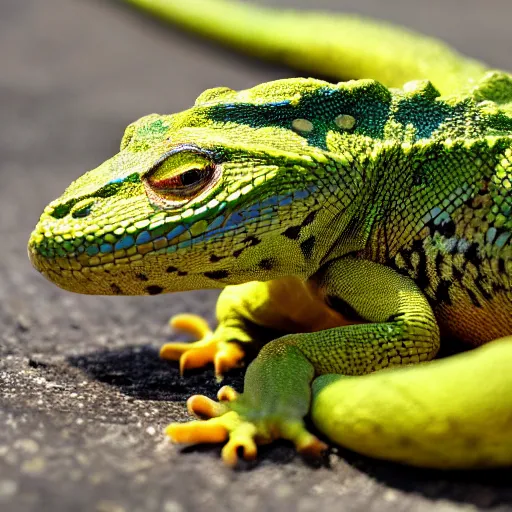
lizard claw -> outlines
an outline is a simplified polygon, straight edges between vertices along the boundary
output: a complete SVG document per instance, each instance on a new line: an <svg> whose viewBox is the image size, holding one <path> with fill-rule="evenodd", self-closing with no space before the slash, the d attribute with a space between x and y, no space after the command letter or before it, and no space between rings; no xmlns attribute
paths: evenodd
<svg viewBox="0 0 512 512"><path fill-rule="evenodd" d="M164 344L160 350L160 358L179 361L181 375L188 369L200 368L211 362L214 363L215 373L218 380L222 380L222 375L229 370L238 366L244 355L243 349L236 343L218 339L205 320L201 316L190 314L181 314L173 317L170 321L171 327L183 331L199 340L192 343L175 342Z"/></svg>
<svg viewBox="0 0 512 512"><path fill-rule="evenodd" d="M217 344L217 350L214 356L214 364L215 374L218 382L222 380L222 375L233 368L239 367L244 356L245 355L242 349L237 343L231 342L219 341Z"/></svg>
<svg viewBox="0 0 512 512"><path fill-rule="evenodd" d="M240 395L230 386L223 386L218 392L217 397L220 402L230 402L236 400L236 398Z"/></svg>

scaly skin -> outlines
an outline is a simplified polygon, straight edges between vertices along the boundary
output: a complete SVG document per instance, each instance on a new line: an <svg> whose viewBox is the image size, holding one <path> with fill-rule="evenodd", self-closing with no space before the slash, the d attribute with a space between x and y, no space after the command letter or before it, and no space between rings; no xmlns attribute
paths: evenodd
<svg viewBox="0 0 512 512"><path fill-rule="evenodd" d="M304 428L303 419L309 410L318 429L335 442L373 456L422 466L471 468L512 464L512 378L507 368L512 355L512 337L468 353L433 362L441 340L457 338L475 346L512 334L512 191L512 77L505 72L488 72L484 66L459 56L436 42L387 26L348 17L315 16L307 21L297 13L279 13L219 0L182 2L134 0L130 2L189 28L263 56L305 65L310 70L376 78L335 84L313 79L280 80L238 92L223 87L203 92L192 108L176 115L149 115L128 126L117 155L80 178L46 208L29 242L29 255L36 268L60 287L79 293L134 295L226 286L217 304L218 328L214 331L195 315L179 315L172 324L196 336L197 343L163 345L161 357L180 360L181 371L213 361L219 377L242 360L246 349L260 351L247 370L243 395L223 387L217 403L201 396L189 399L189 411L212 419L169 426L166 432L177 442L220 442L230 437L223 451L224 461L235 465L239 447L247 459L256 457L256 444L280 437L292 440L300 451L318 456L326 446ZM337 51L323 58L320 53L327 43ZM397 58L396 41L405 45Z"/></svg>

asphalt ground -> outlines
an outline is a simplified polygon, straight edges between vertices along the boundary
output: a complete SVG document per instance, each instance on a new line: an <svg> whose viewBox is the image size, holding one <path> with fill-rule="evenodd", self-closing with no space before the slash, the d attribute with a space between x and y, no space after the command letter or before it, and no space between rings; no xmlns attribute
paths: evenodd
<svg viewBox="0 0 512 512"><path fill-rule="evenodd" d="M174 338L166 324L171 313L190 311L212 317L217 291L194 292L156 297L122 298L79 296L55 288L32 269L26 255L26 241L43 208L75 178L116 152L125 125L148 112L172 113L188 107L205 88L224 85L237 89L296 74L290 70L253 61L153 21L112 0L0 0L0 511L179 512L197 510L290 510L397 511L512 510L512 472L507 470L471 473L423 471L368 459L343 450L335 450L319 468L307 464L284 442L261 448L259 460L233 471L220 464L220 447L179 448L168 443L161 433L167 422L186 418L184 402L189 395L200 392L213 397L218 387L210 369L179 376L177 364L161 361L156 357L159 345ZM408 0L328 0L316 1L283 0L275 4L358 12L400 23L445 40L467 54L501 68L512 69L510 26L511 0L435 0L419 2ZM229 373L226 381L240 388L242 370Z"/></svg>

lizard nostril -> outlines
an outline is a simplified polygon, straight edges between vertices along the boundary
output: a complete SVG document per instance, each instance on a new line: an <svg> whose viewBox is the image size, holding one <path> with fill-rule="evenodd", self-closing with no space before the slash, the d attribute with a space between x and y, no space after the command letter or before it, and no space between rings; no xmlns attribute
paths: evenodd
<svg viewBox="0 0 512 512"><path fill-rule="evenodd" d="M94 201L88 201L85 203L80 203L76 204L73 210L72 215L73 218L82 218L86 217L90 214L92 205L93 205Z"/></svg>

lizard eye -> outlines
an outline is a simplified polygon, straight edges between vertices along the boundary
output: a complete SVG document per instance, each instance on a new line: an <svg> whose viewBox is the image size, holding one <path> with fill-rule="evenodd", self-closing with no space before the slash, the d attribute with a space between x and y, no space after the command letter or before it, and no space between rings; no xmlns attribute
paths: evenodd
<svg viewBox="0 0 512 512"><path fill-rule="evenodd" d="M209 169L205 168L192 168L174 176L167 177L159 179L158 177L148 177L148 184L156 191L178 195L190 195L194 192L196 188L201 186L204 181L208 178Z"/></svg>
<svg viewBox="0 0 512 512"><path fill-rule="evenodd" d="M208 155L193 149L184 149L172 152L165 157L142 178L150 201L158 206L165 208L178 207L196 197L211 189L220 176L219 168Z"/></svg>

